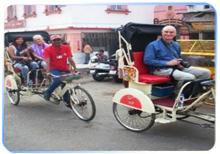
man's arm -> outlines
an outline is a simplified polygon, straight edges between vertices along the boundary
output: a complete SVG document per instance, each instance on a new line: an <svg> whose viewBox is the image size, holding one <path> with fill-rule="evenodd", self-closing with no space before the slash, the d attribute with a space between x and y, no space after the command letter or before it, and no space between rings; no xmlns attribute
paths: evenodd
<svg viewBox="0 0 220 154"><path fill-rule="evenodd" d="M156 51L157 52L153 44L151 43L146 47L144 57L144 63L148 65L157 66L166 66L167 61L162 60L158 59L157 60L156 53L157 55Z"/></svg>
<svg viewBox="0 0 220 154"><path fill-rule="evenodd" d="M177 53L180 59L181 57L182 59L181 50L181 46L176 42L175 41L175 45L177 49Z"/></svg>
<svg viewBox="0 0 220 154"><path fill-rule="evenodd" d="M68 60L71 65L74 69L76 71L77 70L76 65L72 58L73 57L68 57Z"/></svg>
<svg viewBox="0 0 220 154"><path fill-rule="evenodd" d="M72 58L72 54L69 46L66 51L67 55L67 58L72 67L71 68L73 67L75 71L77 70L76 65Z"/></svg>

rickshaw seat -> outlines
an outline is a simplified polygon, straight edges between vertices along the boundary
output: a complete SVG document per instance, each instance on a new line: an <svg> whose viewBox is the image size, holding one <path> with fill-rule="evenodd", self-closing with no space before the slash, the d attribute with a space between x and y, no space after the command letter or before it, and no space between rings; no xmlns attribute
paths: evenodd
<svg viewBox="0 0 220 154"><path fill-rule="evenodd" d="M5 52L6 56L6 60L9 66L10 65L11 65L15 73L20 73L22 71L20 69L13 67L12 60L9 55L8 51Z"/></svg>
<svg viewBox="0 0 220 154"><path fill-rule="evenodd" d="M134 67L136 67L139 72L139 82L151 84L156 84L160 83L171 82L171 78L167 77L159 76L151 74L150 74L148 66L143 62L144 52L133 52L134 60Z"/></svg>
<svg viewBox="0 0 220 154"><path fill-rule="evenodd" d="M20 73L22 71L20 69L16 68L14 68L15 73Z"/></svg>

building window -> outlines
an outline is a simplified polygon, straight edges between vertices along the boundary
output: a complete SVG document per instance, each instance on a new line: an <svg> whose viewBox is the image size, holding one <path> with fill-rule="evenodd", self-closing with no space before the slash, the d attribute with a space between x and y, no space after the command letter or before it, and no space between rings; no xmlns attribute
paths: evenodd
<svg viewBox="0 0 220 154"><path fill-rule="evenodd" d="M25 19L31 17L36 17L36 9L35 5L24 5L24 12L23 16Z"/></svg>
<svg viewBox="0 0 220 154"><path fill-rule="evenodd" d="M55 5L60 8L62 7L66 7L66 5Z"/></svg>
<svg viewBox="0 0 220 154"><path fill-rule="evenodd" d="M62 10L60 9L62 8L59 8L64 6L56 5L46 5L45 8L45 12L43 12L47 15L52 14L60 14Z"/></svg>
<svg viewBox="0 0 220 154"><path fill-rule="evenodd" d="M7 10L7 21L16 21L17 20L16 11L16 6L14 5L12 5L8 7Z"/></svg>
<svg viewBox="0 0 220 154"><path fill-rule="evenodd" d="M173 10L173 6L168 6L168 10L170 11Z"/></svg>
<svg viewBox="0 0 220 154"><path fill-rule="evenodd" d="M122 5L111 5L110 8L111 10L115 10L116 12L116 10L121 11L123 11L123 9Z"/></svg>
<svg viewBox="0 0 220 154"><path fill-rule="evenodd" d="M194 11L194 6L192 5L188 5L188 12L190 12Z"/></svg>
<svg viewBox="0 0 220 154"><path fill-rule="evenodd" d="M56 5L50 5L48 9L51 13L52 12L56 11Z"/></svg>
<svg viewBox="0 0 220 154"><path fill-rule="evenodd" d="M210 9L210 6L209 5L205 5L204 8L205 9Z"/></svg>
<svg viewBox="0 0 220 154"><path fill-rule="evenodd" d="M108 5L107 8L107 10L104 10L108 13L112 13L125 14L127 15L129 12L132 12L128 10L128 6L126 5Z"/></svg>

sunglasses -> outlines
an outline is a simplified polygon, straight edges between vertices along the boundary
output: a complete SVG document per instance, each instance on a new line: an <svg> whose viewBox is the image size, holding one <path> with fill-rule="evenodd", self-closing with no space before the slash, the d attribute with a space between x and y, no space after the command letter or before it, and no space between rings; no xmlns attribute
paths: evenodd
<svg viewBox="0 0 220 154"><path fill-rule="evenodd" d="M61 39L55 39L52 41L61 41Z"/></svg>

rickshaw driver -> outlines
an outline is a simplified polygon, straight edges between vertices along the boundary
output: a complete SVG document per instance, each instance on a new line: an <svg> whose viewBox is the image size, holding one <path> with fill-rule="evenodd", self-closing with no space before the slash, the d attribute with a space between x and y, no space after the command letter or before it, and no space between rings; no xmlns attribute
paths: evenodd
<svg viewBox="0 0 220 154"><path fill-rule="evenodd" d="M153 74L160 76L164 76L171 77L178 81L177 86L176 84L175 92L178 92L179 89L183 83L184 80L188 80L203 79L209 78L211 73L210 70L204 68L192 67L187 68L183 66L181 62L182 60L181 50L180 46L177 42L173 41L173 39L176 35L176 31L175 27L168 25L170 26L165 26L162 30L162 38L149 43L145 49L144 59L144 63L149 66L150 72Z"/></svg>
<svg viewBox="0 0 220 154"><path fill-rule="evenodd" d="M50 38L51 42L52 40L52 45L44 49L44 60L45 60L47 64L46 67L46 72L48 77L49 75L50 77L51 73L58 76L62 74L69 73L70 73L69 66L68 68L67 62L67 58L69 62L73 67L75 71L77 71L75 63L72 58L72 54L69 47L61 44L61 37L58 35L52 35ZM53 78L53 81L49 86L44 93L44 99L49 100L50 100L50 96L55 89L56 89L60 84L62 88L66 85L59 79L61 78ZM70 96L68 92L68 91L63 95L65 105L70 108Z"/></svg>

